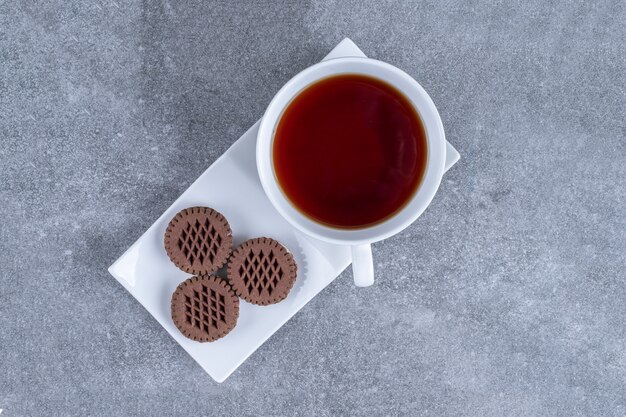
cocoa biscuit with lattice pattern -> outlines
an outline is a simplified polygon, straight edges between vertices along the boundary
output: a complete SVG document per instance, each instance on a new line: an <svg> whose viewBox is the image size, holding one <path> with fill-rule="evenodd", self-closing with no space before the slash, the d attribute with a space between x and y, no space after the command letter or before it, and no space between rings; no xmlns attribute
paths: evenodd
<svg viewBox="0 0 626 417"><path fill-rule="evenodd" d="M286 298L294 283L297 275L297 265L291 253L277 241L264 237L247 240L235 250L229 260L227 271L230 283L237 295L251 303L259 305L274 304Z"/></svg>
<svg viewBox="0 0 626 417"><path fill-rule="evenodd" d="M188 273L200 275L211 273L222 267L226 262L232 250L233 241L231 228L223 215L209 207L191 207L181 211L169 222L164 239L165 248L169 257L176 266Z"/></svg>
<svg viewBox="0 0 626 417"><path fill-rule="evenodd" d="M188 338L200 342L212 342L226 335L235 327L239 314L239 299L227 282L215 276L194 276L181 283L172 295L171 308L172 319L177 328Z"/></svg>

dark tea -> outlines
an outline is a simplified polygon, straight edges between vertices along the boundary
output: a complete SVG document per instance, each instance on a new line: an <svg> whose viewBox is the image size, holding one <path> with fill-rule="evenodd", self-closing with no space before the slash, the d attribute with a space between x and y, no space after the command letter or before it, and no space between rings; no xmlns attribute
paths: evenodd
<svg viewBox="0 0 626 417"><path fill-rule="evenodd" d="M382 222L397 213L414 195L424 175L428 153L425 129L418 114L408 99L391 85L372 77L352 74L334 76L318 81L299 93L285 109L277 125L273 147L273 161L276 177L284 193L294 206L314 221L333 227L350 229L366 227Z"/></svg>

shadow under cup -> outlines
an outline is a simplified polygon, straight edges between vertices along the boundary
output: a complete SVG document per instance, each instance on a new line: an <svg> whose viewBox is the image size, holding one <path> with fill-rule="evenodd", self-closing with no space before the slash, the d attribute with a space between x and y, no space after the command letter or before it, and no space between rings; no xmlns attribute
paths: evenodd
<svg viewBox="0 0 626 417"><path fill-rule="evenodd" d="M416 193L424 177L428 161L428 142L423 121L412 102L400 91L383 80L364 74L341 74L323 78L307 86L294 97L284 109L276 125L272 148L273 170L280 189L288 201L302 214L316 223L335 229L364 229L384 222L403 209Z"/></svg>

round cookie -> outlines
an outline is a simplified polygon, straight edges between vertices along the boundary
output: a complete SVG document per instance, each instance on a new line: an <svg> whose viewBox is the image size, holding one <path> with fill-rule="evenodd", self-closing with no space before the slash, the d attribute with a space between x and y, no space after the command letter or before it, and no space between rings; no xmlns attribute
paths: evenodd
<svg viewBox="0 0 626 417"><path fill-rule="evenodd" d="M179 211L169 223L164 238L165 249L169 257L176 266L188 273L201 275L216 271L225 264L232 250L232 231L225 217L217 211L207 207L192 207Z"/></svg>
<svg viewBox="0 0 626 417"><path fill-rule="evenodd" d="M259 305L274 304L286 298L295 281L297 273L297 265L291 253L277 241L264 237L247 240L234 251L229 261L227 273L231 284L236 294L248 302Z"/></svg>
<svg viewBox="0 0 626 417"><path fill-rule="evenodd" d="M200 342L211 342L223 337L235 327L239 314L239 299L229 285L223 280L215 276L194 276L181 283L172 295L171 308L172 319L177 328L188 338Z"/></svg>

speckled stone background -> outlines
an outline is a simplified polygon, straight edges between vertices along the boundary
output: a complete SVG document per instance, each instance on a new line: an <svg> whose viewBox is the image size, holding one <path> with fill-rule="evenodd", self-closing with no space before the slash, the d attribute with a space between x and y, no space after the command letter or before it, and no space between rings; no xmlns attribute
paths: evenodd
<svg viewBox="0 0 626 417"><path fill-rule="evenodd" d="M0 282L0 408L3 416L53 415L108 416L137 415L328 416L332 415L623 416L626 412L626 8L624 1L345 1L134 1L112 0L62 1L0 0ZM221 385L214 382L105 270L183 191L259 117L277 89L301 69L316 62L347 35L370 56L399 66L423 84L440 110L448 138L463 156L445 178L433 204L413 226L395 237L375 245L377 284L369 289L355 289L349 270L322 292Z"/></svg>

